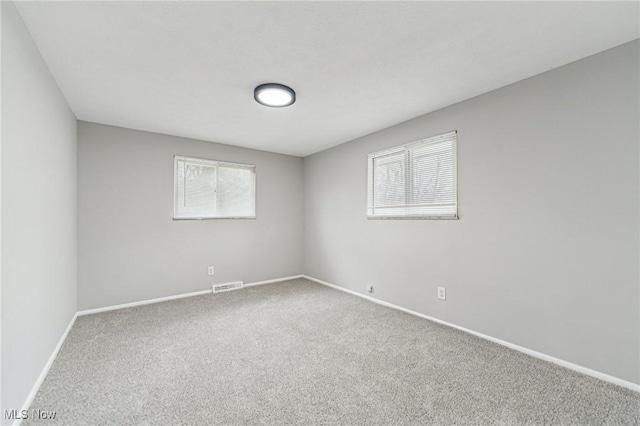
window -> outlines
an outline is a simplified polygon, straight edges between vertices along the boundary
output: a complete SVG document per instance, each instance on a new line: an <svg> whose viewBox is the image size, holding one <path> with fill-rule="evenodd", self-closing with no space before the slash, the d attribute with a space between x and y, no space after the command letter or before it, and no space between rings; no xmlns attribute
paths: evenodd
<svg viewBox="0 0 640 426"><path fill-rule="evenodd" d="M430 219L457 219L457 181L456 158L456 131L449 133L370 154L368 158L368 196L367 217L372 218L407 218Z"/></svg>
<svg viewBox="0 0 640 426"><path fill-rule="evenodd" d="M217 161L176 156L174 160L174 219L243 218L255 218L255 166Z"/></svg>

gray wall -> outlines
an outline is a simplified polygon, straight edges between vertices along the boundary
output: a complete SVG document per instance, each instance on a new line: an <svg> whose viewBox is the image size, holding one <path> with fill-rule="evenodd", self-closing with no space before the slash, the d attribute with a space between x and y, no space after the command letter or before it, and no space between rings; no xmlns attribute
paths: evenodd
<svg viewBox="0 0 640 426"><path fill-rule="evenodd" d="M54 349L76 311L77 285L77 228L77 122L12 3L2 1L2 187L2 303L2 409L20 409Z"/></svg>
<svg viewBox="0 0 640 426"><path fill-rule="evenodd" d="M302 158L295 157L164 135L84 122L79 122L79 309L87 309L196 291L210 289L212 284L240 280L247 283L301 274L303 262L303 233ZM192 221L172 221L173 203L173 155L181 155L243 163L255 164L257 176L257 220L227 219ZM207 276L208 265L215 265L215 276Z"/></svg>
<svg viewBox="0 0 640 426"><path fill-rule="evenodd" d="M306 274L363 293L367 283L375 285L374 297L522 346L640 384L639 247L639 45L636 41L495 91L305 158L304 165ZM366 220L367 153L457 129L458 133L459 203L460 220ZM447 302L436 300L436 286L447 287Z"/></svg>

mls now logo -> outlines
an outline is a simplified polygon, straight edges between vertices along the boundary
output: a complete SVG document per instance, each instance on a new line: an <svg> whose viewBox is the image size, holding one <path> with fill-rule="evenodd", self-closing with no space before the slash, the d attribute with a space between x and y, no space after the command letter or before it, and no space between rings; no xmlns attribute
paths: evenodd
<svg viewBox="0 0 640 426"><path fill-rule="evenodd" d="M28 414L28 410L24 410L18 411L20 410L4 410L4 418L7 419L28 419L29 415Z"/></svg>
<svg viewBox="0 0 640 426"><path fill-rule="evenodd" d="M44 420L47 419L53 419L57 416L55 411L32 410L31 413L27 410L15 410L4 410L4 419L9 420L24 420L30 417L34 419Z"/></svg>

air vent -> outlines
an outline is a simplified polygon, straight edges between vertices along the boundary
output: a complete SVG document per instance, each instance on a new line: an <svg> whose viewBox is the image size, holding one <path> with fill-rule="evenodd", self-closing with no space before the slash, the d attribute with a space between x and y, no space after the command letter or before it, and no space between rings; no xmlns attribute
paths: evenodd
<svg viewBox="0 0 640 426"><path fill-rule="evenodd" d="M217 293L221 292L234 290L243 288L243 282L241 281L236 281L238 282L233 282L221 284L217 284L212 286L213 293Z"/></svg>

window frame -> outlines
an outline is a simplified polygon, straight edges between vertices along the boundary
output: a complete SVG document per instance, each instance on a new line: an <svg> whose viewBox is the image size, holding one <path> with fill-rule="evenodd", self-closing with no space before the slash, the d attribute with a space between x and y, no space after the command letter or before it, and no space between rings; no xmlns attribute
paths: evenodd
<svg viewBox="0 0 640 426"><path fill-rule="evenodd" d="M457 150L457 131L455 130L446 133L400 145L368 154L367 159L367 197L366 216L368 220L459 220L458 201ZM415 214L390 215L374 215L369 212L376 209L373 204L375 203L374 183L375 167L374 159L404 152L404 168L405 194L409 194L412 186L412 173L411 150L419 146L424 146L438 143L449 140L452 144L451 153L453 158L452 167L453 167L452 174L455 193L455 215L449 215ZM405 204L397 208L412 207L412 204L407 204L405 199Z"/></svg>
<svg viewBox="0 0 640 426"><path fill-rule="evenodd" d="M208 220L231 219L242 219L255 220L257 217L257 168L255 164L250 164L217 160L179 155L174 155L173 160L174 165L173 180L174 185L173 194L173 214L172 220L177 221ZM178 169L178 160L187 161L191 161L195 163L208 164L215 163L215 167L223 166L241 168L253 169L253 187L254 207L252 216L218 216L186 217L177 217L178 211L177 203Z"/></svg>

